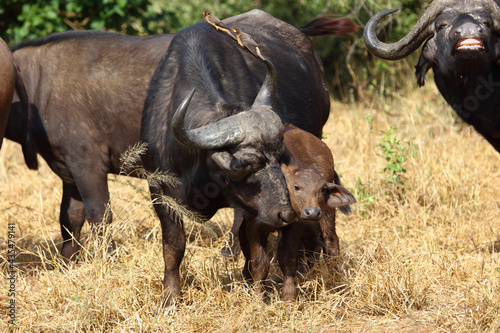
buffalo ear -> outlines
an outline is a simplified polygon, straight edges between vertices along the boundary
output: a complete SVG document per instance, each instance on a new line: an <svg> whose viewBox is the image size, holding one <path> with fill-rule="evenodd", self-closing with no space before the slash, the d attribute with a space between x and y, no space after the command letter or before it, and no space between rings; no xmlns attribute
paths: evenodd
<svg viewBox="0 0 500 333"><path fill-rule="evenodd" d="M329 195L327 202L328 206L333 208L347 206L353 204L357 202L353 195L345 188L343 186L332 183L327 183L326 187Z"/></svg>
<svg viewBox="0 0 500 333"><path fill-rule="evenodd" d="M421 87L425 85L425 78L426 74L431 67L432 67L430 63L421 55L417 64L415 67L415 74L417 79L417 83L419 87Z"/></svg>
<svg viewBox="0 0 500 333"><path fill-rule="evenodd" d="M417 64L415 67L415 73L417 80L417 84L421 87L425 85L425 78L426 74L431 67L432 69L432 63L435 62L435 58L437 50L436 42L434 37L426 42L422 48L422 52L420 56Z"/></svg>
<svg viewBox="0 0 500 333"><path fill-rule="evenodd" d="M219 151L221 152L216 152L211 155L212 160L233 180L237 181L241 180L245 177L250 173L251 169L250 165L246 165L244 164L230 153L226 151Z"/></svg>

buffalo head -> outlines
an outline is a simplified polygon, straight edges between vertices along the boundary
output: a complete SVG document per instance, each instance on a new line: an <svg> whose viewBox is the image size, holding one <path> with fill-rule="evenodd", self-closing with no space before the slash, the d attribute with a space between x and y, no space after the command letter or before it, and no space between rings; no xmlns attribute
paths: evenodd
<svg viewBox="0 0 500 333"><path fill-rule="evenodd" d="M417 82L420 86L424 85L426 72L432 67L437 87L450 106L455 110L460 117L470 124L500 152L500 69L498 60L500 56L500 44L498 38L500 31L500 8L497 1L488 0L461 0L457 1L447 0L435 0L427 8L421 18L407 35L398 42L387 44L380 41L376 35L377 25L381 19L397 10L385 10L373 16L366 25L364 33L365 44L371 53L383 59L394 60L404 58L413 52L425 41L416 69Z"/></svg>
<svg viewBox="0 0 500 333"><path fill-rule="evenodd" d="M417 81L420 86L424 85L426 72L432 67L442 75L452 80L463 78L468 75L483 74L489 71L491 65L495 63L500 50L496 34L500 32L500 10L497 4L492 1L477 1L463 0L459 1L444 0L432 2L415 26L404 38L397 42L389 44L381 42L376 35L377 25L382 18L396 11L396 9L385 10L373 16L367 24L364 33L365 44L371 53L383 59L394 60L404 58L413 52L426 40L421 56L416 68Z"/></svg>
<svg viewBox="0 0 500 333"><path fill-rule="evenodd" d="M496 3L492 1L482 0L478 1L464 0L455 1L451 0L435 0L429 6L420 19L409 33L399 41L389 44L381 42L376 35L377 26L381 19L398 10L394 9L384 10L373 16L365 26L364 35L365 44L371 53L383 59L394 60L402 59L413 52L428 38L433 36L439 46L440 50L446 49L450 52L457 48L461 50L481 50L494 34L500 32L500 9ZM470 37L477 41L466 40Z"/></svg>
<svg viewBox="0 0 500 333"><path fill-rule="evenodd" d="M190 148L207 150L211 160L207 162L210 178L222 185L220 190L232 207L241 207L246 214L257 220L274 228L282 227L294 221L295 214L290 205L284 179L280 170L277 157L283 153L283 126L279 117L271 107L276 83L275 70L271 62L265 61L268 68L268 73L260 91L250 109L199 128L185 129L184 120L189 104L195 92L194 88L179 106L173 117L172 124L172 132L177 141Z"/></svg>

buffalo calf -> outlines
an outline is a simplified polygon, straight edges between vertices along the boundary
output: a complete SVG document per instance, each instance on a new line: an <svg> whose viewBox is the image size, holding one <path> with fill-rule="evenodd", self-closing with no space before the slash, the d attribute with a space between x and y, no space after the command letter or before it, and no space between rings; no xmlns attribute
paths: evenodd
<svg viewBox="0 0 500 333"><path fill-rule="evenodd" d="M283 273L284 283L282 293L282 300L294 300L297 296L297 292L295 278L299 260L299 248L303 250L304 255L310 257L317 257L322 250L329 255L339 255L339 241L335 228L335 218L337 206L345 215L350 213L349 205L357 202L352 194L340 184L340 179L334 168L333 156L327 145L314 135L291 125L286 125L284 133L285 152L281 157L281 169L284 174L292 206L298 218L297 222L280 229L280 240L278 246L278 260ZM255 275L266 276L269 269L269 260L261 260L257 266L252 260L250 253L252 248L263 239L267 239L271 229L249 223L243 224L239 213L235 210L235 217L229 242L231 246L223 249L223 255L237 254L240 245L245 257L246 261L243 273L247 280L255 280ZM255 267L259 267L264 273L256 273Z"/></svg>

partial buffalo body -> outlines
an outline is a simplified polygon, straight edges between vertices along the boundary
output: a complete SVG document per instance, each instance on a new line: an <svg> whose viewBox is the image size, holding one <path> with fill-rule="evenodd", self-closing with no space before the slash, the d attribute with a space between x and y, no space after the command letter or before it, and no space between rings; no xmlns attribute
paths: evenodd
<svg viewBox="0 0 500 333"><path fill-rule="evenodd" d="M290 125L285 125L284 139L285 151L280 158L281 168L284 174L292 206L298 218L297 222L280 230L281 234L278 249L278 259L284 278L282 296L282 300L294 300L297 296L297 292L295 278L299 260L299 248L308 262L316 259L323 249L324 254L333 255L339 255L339 240L336 233L335 220L337 206L345 215L350 213L349 205L357 202L352 194L340 184L340 179L334 168L333 156L327 145L318 138L307 132ZM247 233L240 217L235 216L235 222L231 231L233 237L230 241L232 254L237 254L237 248L240 244L246 259L246 263L244 273L247 279L251 278L251 272L248 268L251 264L250 247L252 240L248 238ZM270 230L264 227L254 231L261 238L267 238ZM266 270L269 270L269 259L266 257Z"/></svg>
<svg viewBox="0 0 500 333"><path fill-rule="evenodd" d="M286 185L278 160L284 149L282 138L283 126L281 121L294 122L318 136L329 114L329 100L321 64L314 52L310 38L299 30L259 10L255 10L223 21L230 28L239 28L252 36L259 45L262 55L269 60L264 62L239 45L225 33L217 30L206 22L201 22L183 30L176 35L158 66L149 86L144 109L141 133L141 139L148 144L148 151L143 157L144 168L150 171L170 171L180 179L180 185L174 187L150 182L150 188L156 211L162 226L165 269L163 284L165 295L163 304L171 304L180 293L179 267L184 254L186 240L181 217L162 202L161 197L165 195L176 198L191 210L209 218L220 208L231 206L242 219L250 244L247 254L251 261L249 271L254 281L260 283L267 275L268 258L265 251L267 239L254 232L262 229L275 230L296 221L290 204Z"/></svg>
<svg viewBox="0 0 500 333"><path fill-rule="evenodd" d="M36 143L38 152L63 182L63 194L60 213L61 230L64 242L61 253L67 259L73 258L79 247L78 242L85 218L96 228L103 222L111 222L112 215L107 206L109 198L107 173L120 173L120 156L129 146L139 142L142 110L149 81L160 59L168 47L173 35L160 35L148 37L132 37L120 34L98 31L73 31L53 35L26 43L15 50L13 56L24 76L33 115L31 137ZM19 142L23 134L21 113L16 109L12 109L6 134L6 138Z"/></svg>
<svg viewBox="0 0 500 333"><path fill-rule="evenodd" d="M159 61L167 49L174 35L161 35L142 37L131 37L120 34L98 31L74 31L51 35L22 45L12 54L25 77L26 84L34 116L33 132L29 133L22 128L22 115L19 108L12 108L6 138L20 142L24 134L31 134L37 145L37 150L63 182L63 196L61 204L60 219L63 240L62 255L67 258L74 258L77 251L81 228L86 218L96 230L103 223L111 223L112 216L108 206L109 195L107 181L107 173L120 173L120 155L131 145L140 140L140 123L148 84ZM255 13L235 17L224 21L230 24L245 26L277 66L281 81L277 93L281 102L273 104L274 110L284 119L319 136L329 113L330 104L321 62L314 52L312 42L308 35L329 34L340 35L354 31L356 27L349 19L326 17L314 20L300 31L281 21L274 19L263 24L261 20L254 22ZM234 48L224 49L220 45L199 50L215 62L222 58L234 64L232 71L238 72L241 67L249 66L256 74L244 77L231 81L231 89L242 90L248 83L252 88L247 93L247 98L239 102L247 106L251 103L264 79L267 67L262 63L245 55L245 61L241 60L243 50ZM178 83L174 76L166 79ZM167 102L171 96L165 96Z"/></svg>
<svg viewBox="0 0 500 333"><path fill-rule="evenodd" d="M500 33L500 10L498 2L483 0L435 0L429 6L415 26L406 37L396 43L388 44L379 41L376 36L377 24L384 17L395 11L394 9L382 11L371 18L365 27L364 38L367 47L373 54L384 59L395 60L403 58L412 53L425 41L416 70L417 81L420 86L424 85L426 72L432 67L434 73L435 83L443 96L463 120L473 126L496 150L500 152L500 63L500 46L498 34Z"/></svg>
<svg viewBox="0 0 500 333"><path fill-rule="evenodd" d="M20 142L23 146L23 151L26 163L31 168L36 168L36 153L34 150L33 143L29 137L29 129L31 118L28 99L24 83L15 63L8 45L0 37L0 148L1 148L7 125L12 103L14 96L21 101L18 106L18 110L20 117L20 125L25 133L20 136Z"/></svg>

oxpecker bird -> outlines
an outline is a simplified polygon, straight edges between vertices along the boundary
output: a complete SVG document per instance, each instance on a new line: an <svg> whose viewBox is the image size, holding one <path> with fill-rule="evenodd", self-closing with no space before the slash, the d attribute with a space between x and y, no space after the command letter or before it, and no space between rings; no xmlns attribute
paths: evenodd
<svg viewBox="0 0 500 333"><path fill-rule="evenodd" d="M211 12L209 11L204 11L203 14L203 21L204 21L210 24L216 28L218 31L219 29L225 31L229 30L223 22L216 16Z"/></svg>
<svg viewBox="0 0 500 333"><path fill-rule="evenodd" d="M204 11L203 14L203 18L202 20L206 22L215 27L217 31L220 30L225 32L229 35L234 39L236 39L233 35L228 27L216 16L211 12L209 11Z"/></svg>
<svg viewBox="0 0 500 333"><path fill-rule="evenodd" d="M245 33L240 29L232 29L232 31L236 33L236 38L238 42L239 45L243 47L248 49L251 53L257 56L263 60L265 59L262 55L260 51L259 47L257 43L249 34ZM255 48L255 51L251 48Z"/></svg>

